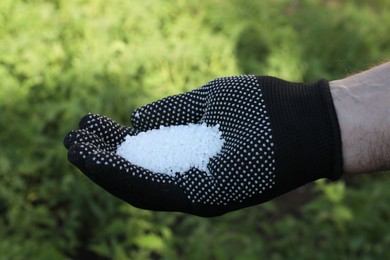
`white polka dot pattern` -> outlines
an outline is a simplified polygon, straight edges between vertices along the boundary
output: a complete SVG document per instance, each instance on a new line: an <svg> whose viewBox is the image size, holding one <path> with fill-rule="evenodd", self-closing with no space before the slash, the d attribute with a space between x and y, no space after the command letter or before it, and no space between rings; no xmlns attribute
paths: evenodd
<svg viewBox="0 0 390 260"><path fill-rule="evenodd" d="M132 132L156 128L162 125L174 125L201 122L205 122L209 125L219 124L225 143L220 155L212 159L208 166L212 177L196 169L172 177L147 171L131 164L122 158L111 153L130 130L117 125L107 118L102 116L91 116L84 119L81 124L84 131L77 134L82 136L86 131L98 137L94 141L96 146L103 149L93 157L97 164L106 165L152 182L163 183L171 183L180 185L191 202L212 205L226 205L230 202L240 202L257 194L261 194L264 190L272 188L275 182L275 162L271 128L260 87L255 76L237 76L221 78L212 81L202 87L191 92L166 98L148 105L137 110L133 113L132 120L133 126L138 130ZM88 140L87 136L78 141Z"/></svg>
<svg viewBox="0 0 390 260"><path fill-rule="evenodd" d="M201 88L186 94L172 97L151 104L134 112L132 120L133 124L136 128L145 129L155 128L162 124L166 125L183 124L190 122L205 122L209 125L219 124L225 143L221 154L210 162L209 167L212 176L199 172L195 169L184 174L178 174L175 181L179 183L193 203L216 205L226 205L231 201L240 202L273 186L275 182L275 162L271 127L260 88L255 76L238 76L221 78L212 81ZM175 111L191 111L180 116Z"/></svg>
<svg viewBox="0 0 390 260"><path fill-rule="evenodd" d="M218 78L197 89L186 93L165 98L142 107L133 112L131 119L133 128L121 126L105 116L88 114L80 121L80 130L70 132L64 139L64 144L68 150L68 159L88 177L109 192L134 206L146 209L168 211L180 211L202 216L217 216L230 211L264 202L313 180L326 177L335 180L342 175L341 139L337 119L327 81L321 80L314 84L294 83L271 77L250 76L241 76ZM181 125L190 123L205 123L212 126L217 124L225 141L221 153L211 159L208 165L209 174L194 168L184 173L178 173L173 176L153 172L132 164L116 154L117 147L124 139L126 135L134 135L142 131L159 128L160 126Z"/></svg>

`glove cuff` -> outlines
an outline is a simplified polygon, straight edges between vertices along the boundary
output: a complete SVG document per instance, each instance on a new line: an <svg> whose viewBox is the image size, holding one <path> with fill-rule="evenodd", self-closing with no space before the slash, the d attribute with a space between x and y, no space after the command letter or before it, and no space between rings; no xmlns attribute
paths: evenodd
<svg viewBox="0 0 390 260"><path fill-rule="evenodd" d="M340 178L342 174L342 160L341 137L337 116L327 80L323 80L313 83L295 83L286 81L272 77L257 77L260 87L262 91L270 120L275 146L275 156L277 176L276 182L290 190L309 182L325 177L332 180L336 180Z"/></svg>

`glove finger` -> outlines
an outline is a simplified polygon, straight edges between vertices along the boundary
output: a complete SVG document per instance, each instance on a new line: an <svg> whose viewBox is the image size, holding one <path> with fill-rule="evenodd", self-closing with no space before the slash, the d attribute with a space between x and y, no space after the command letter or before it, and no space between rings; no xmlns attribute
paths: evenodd
<svg viewBox="0 0 390 260"><path fill-rule="evenodd" d="M206 199L225 195L215 186L215 182L204 177L205 173L193 168L187 173L178 175L174 177L168 175L155 173L141 167L132 164L118 155L101 150L92 144L88 143L83 144L75 144L68 150L68 157L69 161L82 171L88 178L111 194L125 201L134 206L142 209L164 211L175 211L187 213L205 217L211 217L221 215L231 210L225 206L219 206Z"/></svg>
<svg viewBox="0 0 390 260"><path fill-rule="evenodd" d="M116 146L111 146L106 143L105 143L103 139L83 129L79 130L74 130L68 133L65 137L63 143L67 150L68 149L75 144L89 143L92 144L101 149L107 150L111 150L110 151L114 148L116 148Z"/></svg>
<svg viewBox="0 0 390 260"><path fill-rule="evenodd" d="M191 123L197 123L201 118L204 113L204 110L206 106L206 101L208 89L204 88L200 88L193 91L173 96L170 96L154 102L139 108L134 111L131 116L132 126L142 131L145 131L151 129L157 129L162 125L166 126L173 125L179 125Z"/></svg>
<svg viewBox="0 0 390 260"><path fill-rule="evenodd" d="M107 117L101 115L95 114L86 114L80 121L79 125L80 129L84 129L90 133L95 135L102 139L103 141L111 146L116 146L124 141L126 135L135 135L138 133L137 130L119 124Z"/></svg>
<svg viewBox="0 0 390 260"><path fill-rule="evenodd" d="M74 165L86 176L91 180L96 183L99 183L99 179L95 177L95 176L91 171L90 172L86 166L86 160L89 155L94 154L101 152L98 148L93 145L89 143L85 143L83 144L76 144L71 147L68 152L68 160Z"/></svg>
<svg viewBox="0 0 390 260"><path fill-rule="evenodd" d="M87 169L85 165L85 161L88 155L97 152L97 148L94 146L90 144L86 143L78 143L71 146L68 151L68 160L75 166L83 172L86 173Z"/></svg>
<svg viewBox="0 0 390 260"><path fill-rule="evenodd" d="M132 164L116 154L108 153L103 151L88 156L86 160L87 176L91 178L94 182L113 195L123 200L136 207L151 210L191 212L191 204L178 184L175 177L170 176L163 174L158 174Z"/></svg>

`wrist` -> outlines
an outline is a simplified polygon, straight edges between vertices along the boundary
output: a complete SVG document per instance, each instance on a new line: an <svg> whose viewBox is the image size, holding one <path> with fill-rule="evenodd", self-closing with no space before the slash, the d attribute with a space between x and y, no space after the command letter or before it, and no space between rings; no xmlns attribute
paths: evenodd
<svg viewBox="0 0 390 260"><path fill-rule="evenodd" d="M345 173L353 173L370 172L390 169L390 80L390 63L386 63L370 70L343 79L330 82L330 89L339 122L342 142L342 151L344 164L343 168Z"/></svg>

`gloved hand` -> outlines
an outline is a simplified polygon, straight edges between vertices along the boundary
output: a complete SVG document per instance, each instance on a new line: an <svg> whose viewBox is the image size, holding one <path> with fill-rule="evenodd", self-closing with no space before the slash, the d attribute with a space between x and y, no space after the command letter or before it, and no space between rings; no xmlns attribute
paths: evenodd
<svg viewBox="0 0 390 260"><path fill-rule="evenodd" d="M81 119L80 130L70 132L65 138L64 143L68 150L68 159L93 181L112 194L139 208L163 211L178 211L206 217L216 216L235 210L264 202L314 180L321 178L338 179L341 175L342 169L341 139L337 118L329 88L328 82L324 80L311 84L287 82L273 77L237 76L216 79L197 89L186 93L168 97L149 104L134 111L131 118L133 128L122 126L103 116L90 114ZM204 122L209 125L220 125L220 130L225 141L221 153L208 163L209 174L194 168L184 173L179 173L173 176L153 172L132 164L116 154L117 146L124 141L125 135L134 135L142 131L158 128L162 125L167 126Z"/></svg>

